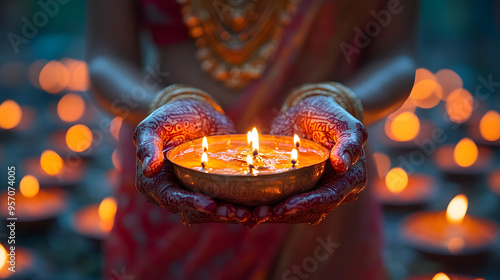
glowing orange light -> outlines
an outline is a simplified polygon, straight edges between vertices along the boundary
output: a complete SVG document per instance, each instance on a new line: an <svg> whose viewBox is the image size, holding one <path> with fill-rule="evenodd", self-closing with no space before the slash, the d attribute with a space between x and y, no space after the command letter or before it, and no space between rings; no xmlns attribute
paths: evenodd
<svg viewBox="0 0 500 280"><path fill-rule="evenodd" d="M462 89L456 89L450 93L446 100L446 108L448 115L453 122L458 123L463 123L469 119L472 113L474 103L473 98L469 91Z"/></svg>
<svg viewBox="0 0 500 280"><path fill-rule="evenodd" d="M460 89L463 87L463 81L459 75L455 72L453 70L447 69L442 69L435 74L435 76L443 91L443 97L447 97L453 90Z"/></svg>
<svg viewBox="0 0 500 280"><path fill-rule="evenodd" d="M293 148L293 149L291 153L291 160L292 166L295 166L298 161L298 152L296 148Z"/></svg>
<svg viewBox="0 0 500 280"><path fill-rule="evenodd" d="M57 61L49 61L43 68L40 73L39 78L39 83L42 89L49 93L55 94L59 92L64 89L67 85L69 81L69 74L66 68L61 62Z"/></svg>
<svg viewBox="0 0 500 280"><path fill-rule="evenodd" d="M87 64L83 61L72 59L65 59L63 63L68 71L69 76L69 80L67 86L67 90L78 91L84 91L88 90L89 86L89 81L88 68Z"/></svg>
<svg viewBox="0 0 500 280"><path fill-rule="evenodd" d="M294 134L294 144L296 147L297 149L300 145L300 139L298 135L296 134Z"/></svg>
<svg viewBox="0 0 500 280"><path fill-rule="evenodd" d="M415 84L410 95L411 100L415 105L419 107L428 109L433 107L437 105L441 101L442 97L442 88L437 82L433 80L428 79L426 80L422 80Z"/></svg>
<svg viewBox="0 0 500 280"><path fill-rule="evenodd" d="M454 254L459 253L463 249L465 245L465 241L460 237L452 237L448 242L447 246L449 251Z"/></svg>
<svg viewBox="0 0 500 280"><path fill-rule="evenodd" d="M59 173L62 170L63 166L63 161L61 157L55 152L51 150L45 150L42 154L40 160L40 164L42 168L47 174L51 175L55 175Z"/></svg>
<svg viewBox="0 0 500 280"><path fill-rule="evenodd" d="M114 118L113 119L110 124L110 131L113 137L117 140L119 139L119 133L122 125L123 119L122 117L118 116Z"/></svg>
<svg viewBox="0 0 500 280"><path fill-rule="evenodd" d="M385 154L377 152L373 154L373 155L375 162L378 176L381 178L385 175L386 175L390 168L391 164L390 158Z"/></svg>
<svg viewBox="0 0 500 280"><path fill-rule="evenodd" d="M500 115L497 111L490 110L481 118L480 125L480 132L483 138L488 141L497 141L500 137Z"/></svg>
<svg viewBox="0 0 500 280"><path fill-rule="evenodd" d="M58 115L63 121L68 122L73 122L79 120L82 116L85 110L85 103L81 96L72 93L68 93L62 97L58 103L57 107L57 111Z"/></svg>
<svg viewBox="0 0 500 280"><path fill-rule="evenodd" d="M478 148L476 144L469 138L466 137L464 138L458 142L454 150L454 159L457 164L462 167L467 167L472 165L477 160L478 154Z"/></svg>
<svg viewBox="0 0 500 280"><path fill-rule="evenodd" d="M433 280L450 280L450 278L445 274L441 272L439 273L438 273L435 275L434 276L432 279Z"/></svg>
<svg viewBox="0 0 500 280"><path fill-rule="evenodd" d="M202 155L201 160L201 164L203 168L205 168L208 161L208 156L206 152L203 152Z"/></svg>
<svg viewBox="0 0 500 280"><path fill-rule="evenodd" d="M387 174L385 179L386 185L389 190L390 191L394 193L399 193L405 189L408 183L408 176L406 172L402 168L398 167L391 169Z"/></svg>
<svg viewBox="0 0 500 280"><path fill-rule="evenodd" d="M91 130L86 126L82 124L77 124L68 129L66 136L66 143L68 147L72 150L76 152L80 152L84 151L88 149L92 143L92 139L93 139Z"/></svg>
<svg viewBox="0 0 500 280"><path fill-rule="evenodd" d="M418 118L414 113L410 112L403 112L397 116L393 119L387 119L385 125L385 131L387 136L393 140L398 141L409 141L413 139L418 135L420 128L420 122Z"/></svg>
<svg viewBox="0 0 500 280"><path fill-rule="evenodd" d="M252 145L253 137L253 135L251 131L248 131L247 134L247 140L248 144L251 148Z"/></svg>
<svg viewBox="0 0 500 280"><path fill-rule="evenodd" d="M254 153L254 154L259 152L259 136L258 132L256 128L253 128L252 132L253 136L252 145L252 149Z"/></svg>
<svg viewBox="0 0 500 280"><path fill-rule="evenodd" d="M37 195L39 191L39 183L37 179L34 176L30 175L25 175L20 182L19 188L22 195L29 198Z"/></svg>
<svg viewBox="0 0 500 280"><path fill-rule="evenodd" d="M5 129L11 129L17 126L20 122L22 118L22 110L21 108L15 101L11 100L5 100L0 106L0 128Z"/></svg>
<svg viewBox="0 0 500 280"><path fill-rule="evenodd" d="M112 228L114 223L114 219L117 209L117 203L115 199L111 197L106 197L108 198L103 199L99 206L98 211L98 212L100 219L100 226L102 230L106 232L110 232Z"/></svg>
<svg viewBox="0 0 500 280"><path fill-rule="evenodd" d="M0 269L6 264L7 260L7 252L3 245L1 243L0 246Z"/></svg>
<svg viewBox="0 0 500 280"><path fill-rule="evenodd" d="M120 156L117 150L118 149L115 149L112 154L112 162L114 167L119 171L123 170L122 169L121 163Z"/></svg>
<svg viewBox="0 0 500 280"><path fill-rule="evenodd" d="M208 150L208 144L207 137L203 137L202 142L202 147L204 152L207 152Z"/></svg>
<svg viewBox="0 0 500 280"><path fill-rule="evenodd" d="M462 194L459 194L452 199L449 204L446 211L446 218L448 222L455 224L461 224L466 214L468 206L468 201L466 196Z"/></svg>

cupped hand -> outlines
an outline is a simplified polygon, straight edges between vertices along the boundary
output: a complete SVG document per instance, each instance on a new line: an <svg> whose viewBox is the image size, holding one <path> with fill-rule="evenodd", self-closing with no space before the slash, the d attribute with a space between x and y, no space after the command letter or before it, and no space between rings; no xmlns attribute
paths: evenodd
<svg viewBox="0 0 500 280"><path fill-rule="evenodd" d="M208 135L225 134L235 133L234 125L228 117L222 114L208 104L194 99L183 99L167 103L155 111L142 121L136 128L133 139L137 150L137 166L136 187L143 194L149 202L159 205L174 213L180 213L183 223L187 225L197 223L213 222L226 223L244 223L250 219L251 213L248 208L229 204L217 203L210 197L206 195L189 191L181 187L177 181L171 163L165 159L165 151L186 141Z"/></svg>
<svg viewBox="0 0 500 280"><path fill-rule="evenodd" d="M271 134L280 135L289 135L298 134L300 137L315 141L330 149L330 164L326 163L325 172L314 190L293 196L275 206L260 206L253 210L253 219L258 223L264 222L285 223L304 223L317 224L331 211L340 204L357 199L358 194L366 185L366 166L363 147L367 139L367 133L363 124L340 106L332 97L318 95L303 99L277 117L272 125Z"/></svg>

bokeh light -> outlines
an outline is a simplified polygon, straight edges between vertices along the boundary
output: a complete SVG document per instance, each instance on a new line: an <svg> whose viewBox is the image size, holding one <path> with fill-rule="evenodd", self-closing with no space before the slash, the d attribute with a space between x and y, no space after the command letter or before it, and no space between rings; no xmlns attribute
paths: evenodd
<svg viewBox="0 0 500 280"><path fill-rule="evenodd" d="M55 175L61 172L61 171L63 167L63 161L61 157L55 152L51 150L45 150L42 154L40 160L40 164L42 168L47 174L51 175Z"/></svg>
<svg viewBox="0 0 500 280"><path fill-rule="evenodd" d="M58 115L63 121L68 122L75 122L81 118L85 111L85 103L82 97L76 94L68 93L63 96L60 100L57 105L57 111Z"/></svg>
<svg viewBox="0 0 500 280"><path fill-rule="evenodd" d="M57 61L49 61L43 68L40 73L39 78L39 83L41 88L45 91L49 93L54 94L58 93L65 88L68 84L70 76L66 68L61 62Z"/></svg>
<svg viewBox="0 0 500 280"><path fill-rule="evenodd" d="M378 177L382 178L386 175L389 170L391 165L391 161L389 157L386 154L378 152L374 152L373 156L375 163Z"/></svg>
<svg viewBox="0 0 500 280"><path fill-rule="evenodd" d="M20 122L22 118L22 110L18 103L12 100L6 100L0 104L0 128L5 129L11 129L17 126Z"/></svg>
<svg viewBox="0 0 500 280"><path fill-rule="evenodd" d="M72 150L76 152L81 152L87 150L91 146L93 137L92 138L92 133L90 129L86 126L82 124L78 124L69 128L67 132L65 137L67 146Z"/></svg>
<svg viewBox="0 0 500 280"><path fill-rule="evenodd" d="M404 190L406 187L408 183L408 176L405 170L399 167L397 167L390 170L389 171L386 176L385 180L386 186L389 190L390 191L394 193L398 193Z"/></svg>
<svg viewBox="0 0 500 280"><path fill-rule="evenodd" d="M453 91L457 89L461 89L463 86L463 81L461 77L455 72L453 70L447 69L442 69L435 74L435 76L442 89L443 93L443 97L445 98Z"/></svg>
<svg viewBox="0 0 500 280"><path fill-rule="evenodd" d="M119 133L122 125L123 119L122 117L118 116L114 118L113 119L110 124L110 132L115 139L118 140L119 138Z"/></svg>
<svg viewBox="0 0 500 280"><path fill-rule="evenodd" d="M446 100L446 109L450 120L456 123L463 123L467 121L470 117L472 113L473 109L474 101L472 96L469 91L461 88L455 90L450 93Z"/></svg>
<svg viewBox="0 0 500 280"><path fill-rule="evenodd" d="M25 175L21 180L19 186L20 191L22 195L29 198L37 195L39 191L39 183L37 179L34 176L30 175Z"/></svg>
<svg viewBox="0 0 500 280"><path fill-rule="evenodd" d="M490 110L481 118L480 123L480 131L481 135L485 140L490 141L496 141L500 139L500 114L494 110Z"/></svg>
<svg viewBox="0 0 500 280"><path fill-rule="evenodd" d="M472 165L477 160L478 154L478 148L476 144L469 138L466 137L459 141L456 146L454 150L454 157L455 161L459 166L463 167L467 167Z"/></svg>
<svg viewBox="0 0 500 280"><path fill-rule="evenodd" d="M385 131L387 136L393 140L402 142L409 141L415 138L418 134L420 130L420 122L417 116L412 112L403 112L395 117L394 119L387 119L385 125Z"/></svg>
<svg viewBox="0 0 500 280"><path fill-rule="evenodd" d="M450 278L445 274L441 272L433 276L432 280L450 280Z"/></svg>
<svg viewBox="0 0 500 280"><path fill-rule="evenodd" d="M68 58L63 61L63 62L68 72L69 76L68 84L66 88L71 91L84 91L88 90L89 86L89 80L88 67L87 62Z"/></svg>
<svg viewBox="0 0 500 280"><path fill-rule="evenodd" d="M7 260L7 252L3 245L1 243L0 246L0 269L6 264Z"/></svg>
<svg viewBox="0 0 500 280"><path fill-rule="evenodd" d="M112 154L112 162L114 167L119 171L123 170L122 169L120 157L119 153L117 149L115 149Z"/></svg>
<svg viewBox="0 0 500 280"><path fill-rule="evenodd" d="M114 219L117 209L117 204L116 200L112 197L108 197L104 199L103 199L99 206L98 211L98 212L100 219L100 226L102 230L106 232L110 232L112 228L114 223Z"/></svg>

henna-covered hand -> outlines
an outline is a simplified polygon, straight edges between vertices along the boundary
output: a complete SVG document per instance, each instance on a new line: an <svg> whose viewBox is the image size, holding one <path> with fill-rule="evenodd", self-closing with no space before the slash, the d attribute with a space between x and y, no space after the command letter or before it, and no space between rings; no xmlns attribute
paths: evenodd
<svg viewBox="0 0 500 280"><path fill-rule="evenodd" d="M366 171L363 147L367 139L367 133L362 123L337 104L333 98L319 95L306 98L277 117L271 128L271 134L292 136L295 132L301 137L318 142L331 150L330 155L331 165L327 163L324 174L313 191L296 195L275 206L260 206L253 210L253 219L258 223L263 222L302 223L306 222L313 224L319 223L329 212L339 205L356 199L359 193L366 186Z"/></svg>
<svg viewBox="0 0 500 280"><path fill-rule="evenodd" d="M228 117L220 113L208 104L198 100L190 99L182 99L167 103L152 113L137 126L133 138L137 151L138 162L137 167L136 186L139 191L144 194L149 202L159 205L174 213L180 213L183 223L187 225L197 223L211 222L232 223L244 223L250 219L251 213L248 208L241 206L234 206L229 204L217 203L209 197L202 194L189 191L180 187L175 176L172 165L165 158L164 152L173 147L185 141L208 135L223 134L230 134L235 132L234 125Z"/></svg>

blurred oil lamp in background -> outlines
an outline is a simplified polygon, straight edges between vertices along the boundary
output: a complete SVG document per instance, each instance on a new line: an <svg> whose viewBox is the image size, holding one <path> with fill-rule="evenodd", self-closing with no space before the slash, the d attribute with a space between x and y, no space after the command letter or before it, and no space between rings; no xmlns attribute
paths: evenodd
<svg viewBox="0 0 500 280"><path fill-rule="evenodd" d="M23 162L22 168L25 174L31 174L37 178L42 186L69 186L74 184L82 179L86 170L85 162L78 158L73 158L73 160L63 160L60 155L52 150L46 150L41 154L40 158L29 158Z"/></svg>
<svg viewBox="0 0 500 280"><path fill-rule="evenodd" d="M415 113L411 111L403 111L403 112L391 115L385 120L384 129L385 134L382 140L386 145L392 148L405 149L412 149L418 147L415 140L430 138L434 127L429 121L421 121Z"/></svg>
<svg viewBox="0 0 500 280"><path fill-rule="evenodd" d="M15 250L11 250L11 245L5 245L5 247L0 243L0 279L31 279L37 271L39 263L33 253L15 244ZM11 261L15 262L15 273L8 269L11 265ZM15 259L11 259L11 256L15 256Z"/></svg>
<svg viewBox="0 0 500 280"><path fill-rule="evenodd" d="M315 142L295 137L267 135L259 135L255 128L245 135L220 135L197 139L182 144L170 150L167 155L168 159L173 163L176 175L185 187L193 191L212 194L224 201L249 205L254 205L277 202L293 194L311 189L323 173L325 164L329 157L329 150Z"/></svg>
<svg viewBox="0 0 500 280"><path fill-rule="evenodd" d="M39 84L42 89L47 92L53 94L59 93L61 91L67 86L70 78L69 73L64 64L58 61L53 60L44 65L39 74Z"/></svg>
<svg viewBox="0 0 500 280"><path fill-rule="evenodd" d="M417 250L428 253L445 256L471 256L478 255L490 252L493 248L498 236L498 226L493 222L483 218L467 216L468 199L461 194L454 197L449 204L446 211L432 211L418 212L410 215L401 222L400 229L400 233L404 240L411 246Z"/></svg>
<svg viewBox="0 0 500 280"><path fill-rule="evenodd" d="M4 100L0 105L0 128L3 129L7 130L15 128L21 121L22 117L22 110L18 103L13 100Z"/></svg>
<svg viewBox="0 0 500 280"><path fill-rule="evenodd" d="M436 198L437 192L437 187L432 177L422 174L412 174L408 176L405 170L399 167L390 169L384 178L377 178L374 187L376 198L383 204L389 206L400 206L404 207L413 206L419 206L429 203Z"/></svg>
<svg viewBox="0 0 500 280"><path fill-rule="evenodd" d="M480 119L470 123L468 127L468 132L475 141L483 145L496 147L500 145L500 115L497 111L491 110L483 115Z"/></svg>
<svg viewBox="0 0 500 280"><path fill-rule="evenodd" d="M474 101L472 96L470 92L465 89L461 88L453 90L446 99L446 109L448 116L450 120L456 123L463 123L467 121L471 117L473 110L474 105Z"/></svg>
<svg viewBox="0 0 500 280"><path fill-rule="evenodd" d="M65 122L71 123L79 120L83 115L85 111L85 102L81 96L77 94L72 93L68 93L63 96L59 101L57 105L57 113L60 119Z"/></svg>
<svg viewBox="0 0 500 280"><path fill-rule="evenodd" d="M476 277L468 276L453 274L446 274L442 272L440 272L434 275L423 275L413 276L405 279L408 280L485 280L484 278L480 278Z"/></svg>
<svg viewBox="0 0 500 280"><path fill-rule="evenodd" d="M492 154L491 150L483 146L478 147L470 138L465 137L458 142L455 146L449 145L444 145L438 148L434 155L434 160L439 169L451 178L461 178L484 174L488 172L490 168L490 163L492 159Z"/></svg>
<svg viewBox="0 0 500 280"><path fill-rule="evenodd" d="M25 175L21 180L19 184L19 192L15 196L15 209L14 213L17 218L18 223L31 223L25 227L47 226L45 223L53 221L53 219L61 215L67 208L67 198L65 194L61 189L53 187L41 189L40 188L38 180L32 175ZM8 209L7 200L7 193L2 193L1 198L4 209ZM9 217L8 213L3 212L3 217Z"/></svg>
<svg viewBox="0 0 500 280"><path fill-rule="evenodd" d="M117 210L117 203L115 199L111 197L108 197L103 199L100 203L92 204L84 207L74 213L71 217L70 223L73 230L77 233L88 238L96 240L101 240L105 238L113 228L115 215Z"/></svg>

